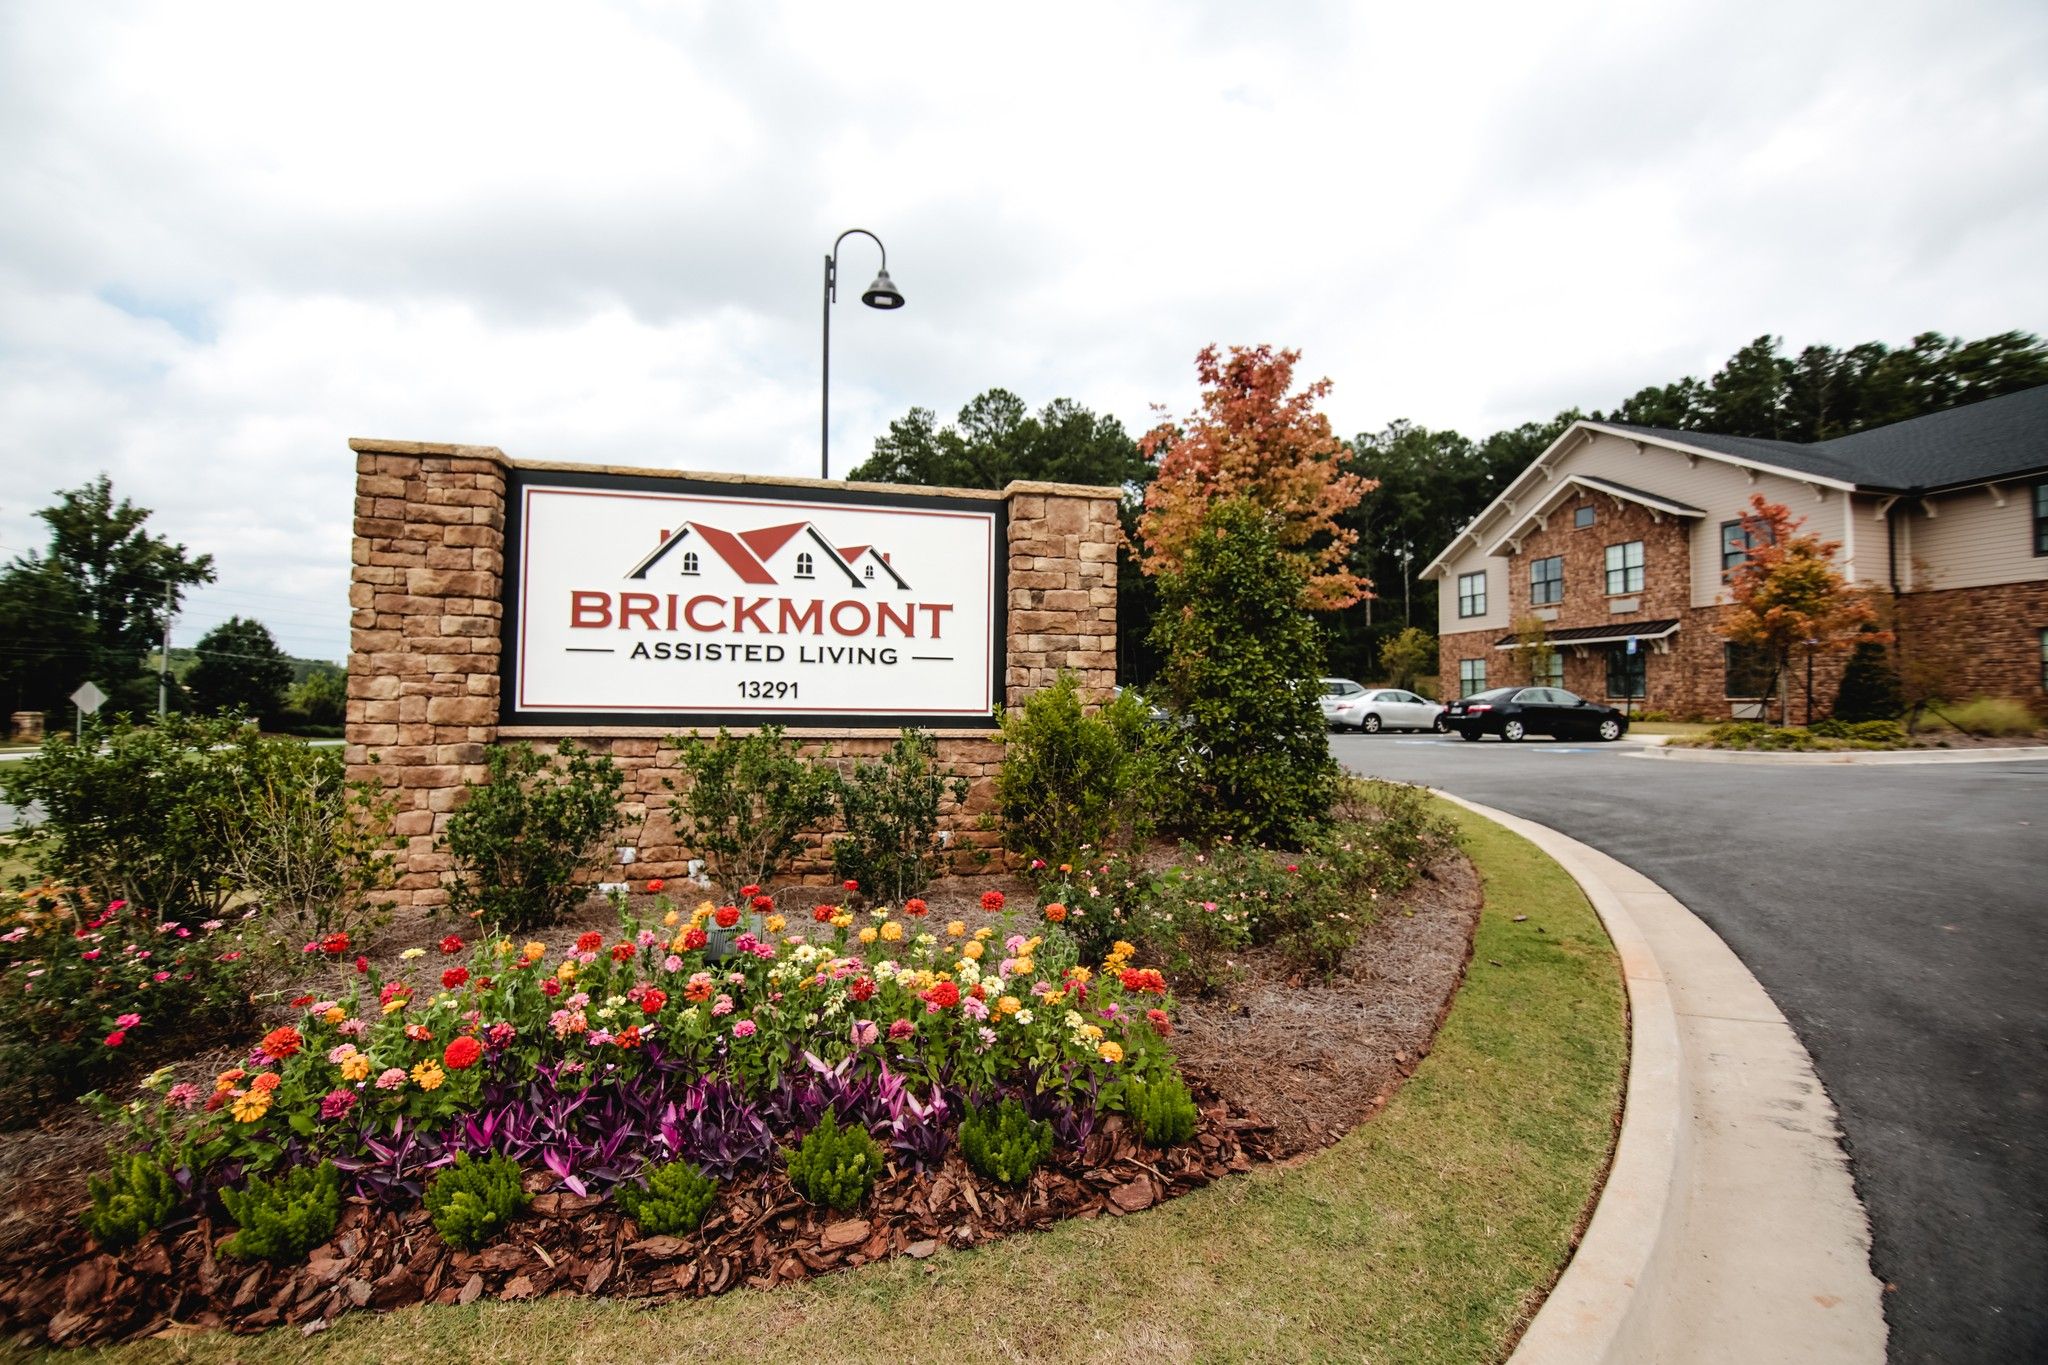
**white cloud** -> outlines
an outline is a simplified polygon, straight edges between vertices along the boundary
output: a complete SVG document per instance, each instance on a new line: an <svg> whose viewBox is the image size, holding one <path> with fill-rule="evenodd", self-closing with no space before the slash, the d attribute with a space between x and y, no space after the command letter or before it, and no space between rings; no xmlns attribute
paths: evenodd
<svg viewBox="0 0 2048 1365"><path fill-rule="evenodd" d="M30 0L0 21L0 545L36 544L33 508L102 467L173 536L218 555L223 581L179 625L185 637L236 610L264 617L295 650L342 649L351 434L490 442L522 455L806 473L815 469L819 259L843 227L880 231L910 307L884 317L853 301L876 263L870 244L850 242L834 329L834 468L843 471L912 403L946 412L995 383L1037 402L1066 394L1142 428L1151 402L1192 405L1192 353L1206 342L1269 341L1303 348L1306 373L1336 379L1329 411L1345 433L1404 416L1477 433L1706 369L1759 332L1840 343L2048 326L2040 243L2048 233L2048 14L2026 4L1360 7L1351 5L962 7L452 4L426 6L92 5Z"/></svg>

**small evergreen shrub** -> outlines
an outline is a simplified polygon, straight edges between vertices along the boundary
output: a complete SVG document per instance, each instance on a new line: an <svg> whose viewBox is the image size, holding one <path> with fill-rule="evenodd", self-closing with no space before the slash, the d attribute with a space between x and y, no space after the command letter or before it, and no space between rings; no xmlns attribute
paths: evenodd
<svg viewBox="0 0 2048 1365"><path fill-rule="evenodd" d="M333 1163L324 1161L317 1166L296 1166L274 1181L252 1176L242 1190L223 1187L220 1198L237 1225L237 1232L219 1245L222 1253L239 1258L296 1261L332 1236L340 1215L340 1175Z"/></svg>
<svg viewBox="0 0 2048 1365"><path fill-rule="evenodd" d="M814 1205L848 1213L863 1202L884 1168L884 1152L865 1129L856 1123L841 1126L833 1109L829 1109L794 1151L786 1151L788 1175L797 1192Z"/></svg>
<svg viewBox="0 0 2048 1365"><path fill-rule="evenodd" d="M134 1154L116 1159L107 1177L90 1177L87 1182L93 1206L81 1216L86 1229L103 1247L114 1249L128 1246L169 1220L179 1203L179 1193L170 1172L156 1159L146 1154Z"/></svg>
<svg viewBox="0 0 2048 1365"><path fill-rule="evenodd" d="M452 1166L443 1169L426 1188L425 1203L436 1231L445 1242L461 1250L474 1251L497 1237L509 1222L528 1206L531 1197L524 1191L519 1165L509 1157L498 1155L476 1161L463 1152Z"/></svg>
<svg viewBox="0 0 2048 1365"><path fill-rule="evenodd" d="M1162 1148L1183 1144L1193 1139L1199 1117L1193 1098L1179 1075L1170 1071L1152 1081L1134 1080L1125 1083L1124 1101L1127 1113L1142 1139L1150 1146Z"/></svg>
<svg viewBox="0 0 2048 1365"><path fill-rule="evenodd" d="M781 726L770 725L746 736L733 736L722 727L712 740L690 733L674 737L678 767L688 781L667 805L680 841L703 861L715 887L727 900L738 901L740 886L770 884L796 853L806 832L823 823L832 814L836 779L828 768L808 762Z"/></svg>
<svg viewBox="0 0 2048 1365"><path fill-rule="evenodd" d="M1053 1137L1051 1124L1032 1118L1015 1098L1005 1098L996 1105L975 1107L962 1121L958 1136L960 1150L970 1166L984 1177L1014 1186L1024 1184L1051 1152Z"/></svg>
<svg viewBox="0 0 2048 1365"><path fill-rule="evenodd" d="M966 800L969 782L938 769L937 741L927 732L906 728L877 763L859 762L835 786L844 832L832 845L834 869L839 878L853 880L868 897L882 904L898 903L923 891L937 871L936 838L941 800L949 787L956 803Z"/></svg>
<svg viewBox="0 0 2048 1365"><path fill-rule="evenodd" d="M1898 747L1906 742L1907 736L1901 723L1896 720L1881 719L1858 722L1849 726L1848 738L1859 743L1881 745L1887 747Z"/></svg>
<svg viewBox="0 0 2048 1365"><path fill-rule="evenodd" d="M1887 649L1881 644L1866 640L1856 645L1846 663L1832 710L1833 717L1847 723L1897 718L1904 710L1900 679Z"/></svg>
<svg viewBox="0 0 2048 1365"><path fill-rule="evenodd" d="M552 756L524 743L496 746L487 751L487 780L470 786L466 801L449 820L441 842L454 861L456 875L450 887L450 910L457 915L475 915L501 930L523 930L557 921L582 900L585 892L574 883L578 871L593 863L621 822L619 806L624 776L608 756L593 756L565 739Z"/></svg>
<svg viewBox="0 0 2048 1365"><path fill-rule="evenodd" d="M627 1183L616 1188L615 1197L623 1211L639 1225L644 1234L676 1236L694 1232L702 1223L717 1194L720 1183L689 1162L677 1160L650 1167L645 1190Z"/></svg>
<svg viewBox="0 0 2048 1365"><path fill-rule="evenodd" d="M1209 508L1176 569L1158 577L1160 606L1150 638L1166 659L1161 678L1165 702L1181 721L1162 788L1175 794L1175 822L1192 834L1285 842L1304 836L1325 818L1336 792L1338 769L1329 748L1319 701L1323 634L1306 607L1307 579L1299 558L1283 550L1271 515L1244 498L1220 501Z"/></svg>
<svg viewBox="0 0 2048 1365"><path fill-rule="evenodd" d="M1054 684L1031 695L1021 707L1002 714L1004 752L996 780L996 795L1006 848L1054 864L1076 862L1089 850L1098 850L1143 834L1150 823L1155 740L1148 709L1135 693L1123 692L1092 716L1083 709L1075 676L1063 670Z"/></svg>

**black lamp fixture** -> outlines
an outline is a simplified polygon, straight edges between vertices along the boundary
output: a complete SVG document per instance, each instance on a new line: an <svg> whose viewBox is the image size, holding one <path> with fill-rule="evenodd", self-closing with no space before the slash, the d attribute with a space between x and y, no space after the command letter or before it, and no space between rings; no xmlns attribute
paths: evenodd
<svg viewBox="0 0 2048 1365"><path fill-rule="evenodd" d="M825 261L821 412L821 479L829 479L829 386L831 305L836 301L837 255L840 246L849 235L863 235L874 241L881 253L881 267L872 284L861 295L861 302L877 310L890 311L904 307L905 299L890 278L886 265L886 248L879 237L865 229L851 229L840 234Z"/></svg>

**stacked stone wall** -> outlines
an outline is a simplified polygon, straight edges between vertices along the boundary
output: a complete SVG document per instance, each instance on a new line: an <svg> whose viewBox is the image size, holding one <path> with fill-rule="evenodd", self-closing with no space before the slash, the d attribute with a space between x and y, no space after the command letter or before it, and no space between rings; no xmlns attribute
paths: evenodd
<svg viewBox="0 0 2048 1365"><path fill-rule="evenodd" d="M691 857L667 816L677 756L666 728L499 726L506 471L513 463L494 447L356 440L357 488L351 590L352 630L346 736L349 777L378 784L397 805L395 832L402 841L395 898L402 907L444 904L449 863L437 842L470 784L484 777L489 745L516 741L552 744L565 737L612 758L625 771L625 824L617 844L634 849L633 880L684 875ZM1109 697L1116 677L1116 490L1018 482L999 494L971 494L1008 502L1005 703L1015 707L1065 669L1073 670L1090 702ZM936 730L940 764L971 784L965 801L944 800L940 816L960 871L1002 866L993 787L1001 759L1000 735L990 730ZM846 763L883 754L895 732L793 726L807 754ZM829 855L823 837L806 849L795 871L813 881L830 877ZM727 476L735 484L805 483Z"/></svg>

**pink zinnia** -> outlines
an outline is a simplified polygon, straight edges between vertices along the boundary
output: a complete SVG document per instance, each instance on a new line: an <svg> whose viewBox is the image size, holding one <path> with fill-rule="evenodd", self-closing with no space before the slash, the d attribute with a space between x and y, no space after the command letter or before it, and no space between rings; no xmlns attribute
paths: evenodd
<svg viewBox="0 0 2048 1365"><path fill-rule="evenodd" d="M325 1121L334 1121L347 1115L356 1103L357 1097L353 1091L338 1089L327 1094L321 1101L320 1116Z"/></svg>
<svg viewBox="0 0 2048 1365"><path fill-rule="evenodd" d="M751 1020L742 1019L733 1026L733 1033L736 1038L744 1038L754 1036L757 1031L755 1023Z"/></svg>
<svg viewBox="0 0 2048 1365"><path fill-rule="evenodd" d="M395 1090L403 1087L407 1079L407 1073L401 1068L393 1067L388 1069L379 1076L376 1082L377 1088L384 1090Z"/></svg>
<svg viewBox="0 0 2048 1365"><path fill-rule="evenodd" d="M854 1047L863 1048L874 1044L879 1036L878 1026L870 1020L856 1020L852 1027L851 1035Z"/></svg>
<svg viewBox="0 0 2048 1365"><path fill-rule="evenodd" d="M891 1023L888 1032L889 1040L898 1041L909 1038L915 1031L915 1023L907 1019L897 1019Z"/></svg>

